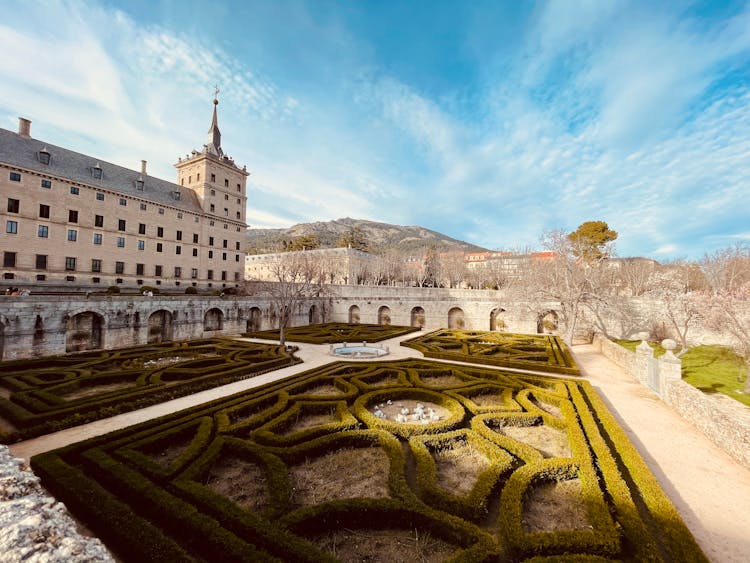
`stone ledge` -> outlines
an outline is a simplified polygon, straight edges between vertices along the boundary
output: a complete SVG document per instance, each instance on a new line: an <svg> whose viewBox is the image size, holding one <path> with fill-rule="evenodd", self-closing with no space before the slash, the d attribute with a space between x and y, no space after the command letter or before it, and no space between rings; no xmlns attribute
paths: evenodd
<svg viewBox="0 0 750 563"><path fill-rule="evenodd" d="M8 563L41 561L53 563L67 563L73 561L102 562L115 562L100 540L83 536L78 532L76 525L63 504L48 496L24 460L12 456L7 446L0 444L0 551L3 561Z"/></svg>

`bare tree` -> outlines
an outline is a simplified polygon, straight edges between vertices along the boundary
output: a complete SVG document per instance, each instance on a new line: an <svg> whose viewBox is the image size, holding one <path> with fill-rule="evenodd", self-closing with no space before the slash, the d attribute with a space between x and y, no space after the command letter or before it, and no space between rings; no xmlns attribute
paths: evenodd
<svg viewBox="0 0 750 563"><path fill-rule="evenodd" d="M463 252L451 252L449 253L443 253L438 256L439 268L442 275L442 282L451 288L460 287L461 283L465 281L467 272L465 258Z"/></svg>
<svg viewBox="0 0 750 563"><path fill-rule="evenodd" d="M598 257L589 259L583 258L583 249L575 247L579 243L561 230L544 232L541 243L545 249L554 253L551 257L530 259L513 286L523 296L538 309L548 307L551 303L559 308L559 322L564 328L564 341L570 345L585 307L596 312L597 303L604 300L601 283L603 269L602 262L609 253L605 245Z"/></svg>
<svg viewBox="0 0 750 563"><path fill-rule="evenodd" d="M744 392L750 394L750 246L740 245L721 250L701 260L701 268L705 272L710 288L704 292L706 313L705 325L709 328L730 336L735 350L744 360L746 369Z"/></svg>
<svg viewBox="0 0 750 563"><path fill-rule="evenodd" d="M649 287L656 265L654 261L638 258L626 258L618 260L617 278L620 283L620 289L625 290L630 296L637 297L645 294Z"/></svg>
<svg viewBox="0 0 750 563"><path fill-rule="evenodd" d="M324 284L325 273L314 256L304 252L285 254L271 268L272 275L275 280L261 283L259 289L268 295L274 310L278 317L280 335L279 339L281 345L285 345L286 330L296 309L307 303L315 302L324 309L330 293L330 288Z"/></svg>
<svg viewBox="0 0 750 563"><path fill-rule="evenodd" d="M646 294L654 299L659 306L661 313L680 342L682 349L678 355L684 354L689 348L688 336L689 330L700 322L702 310L701 297L699 290L702 284L700 272L696 272L695 264L683 261L676 261L652 274L649 289Z"/></svg>

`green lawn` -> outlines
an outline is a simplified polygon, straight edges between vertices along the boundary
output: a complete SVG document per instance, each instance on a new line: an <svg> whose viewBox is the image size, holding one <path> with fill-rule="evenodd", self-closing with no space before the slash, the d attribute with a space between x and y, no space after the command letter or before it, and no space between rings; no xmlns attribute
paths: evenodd
<svg viewBox="0 0 750 563"><path fill-rule="evenodd" d="M742 359L729 347L717 345L702 345L690 349L681 357L683 380L701 390L707 393L722 393L750 407L750 395L743 392L747 369ZM640 341L617 340L614 341L633 352ZM661 356L665 351L660 344L652 342L650 344L655 350L655 357Z"/></svg>

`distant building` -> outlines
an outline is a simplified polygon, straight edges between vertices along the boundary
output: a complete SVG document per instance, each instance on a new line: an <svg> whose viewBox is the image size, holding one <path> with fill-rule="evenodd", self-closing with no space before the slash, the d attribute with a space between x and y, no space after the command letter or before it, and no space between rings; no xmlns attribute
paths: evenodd
<svg viewBox="0 0 750 563"><path fill-rule="evenodd" d="M281 261L286 259L291 260L301 256L311 260L324 283L343 285L355 285L361 282L362 278L375 261L376 257L366 252L349 248L333 248L251 255L245 256L245 279L249 281L278 281L276 274L277 268Z"/></svg>
<svg viewBox="0 0 750 563"><path fill-rule="evenodd" d="M234 286L243 280L247 170L239 167L223 152L217 118L218 100L214 99L213 116L206 144L177 161L177 184L148 175L146 161L142 161L140 170L133 170L31 138L30 121L20 117L18 133L0 128L0 188L2 279L4 285L44 287L92 287L153 285L174 289L192 285L201 288Z"/></svg>

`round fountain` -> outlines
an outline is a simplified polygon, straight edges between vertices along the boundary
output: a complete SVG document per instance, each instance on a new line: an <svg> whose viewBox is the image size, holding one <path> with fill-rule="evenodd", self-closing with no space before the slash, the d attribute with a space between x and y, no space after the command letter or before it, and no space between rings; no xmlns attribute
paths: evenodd
<svg viewBox="0 0 750 563"><path fill-rule="evenodd" d="M389 354L389 348L378 345L368 344L365 340L360 344L349 344L345 342L340 346L330 345L329 353L334 356L346 359L375 359Z"/></svg>

